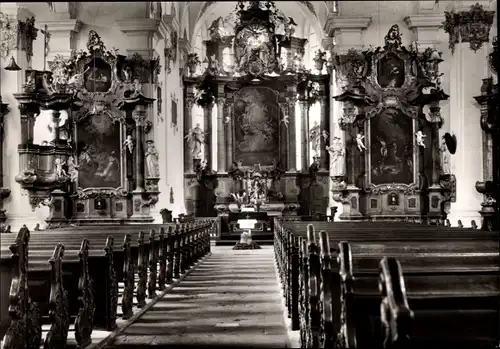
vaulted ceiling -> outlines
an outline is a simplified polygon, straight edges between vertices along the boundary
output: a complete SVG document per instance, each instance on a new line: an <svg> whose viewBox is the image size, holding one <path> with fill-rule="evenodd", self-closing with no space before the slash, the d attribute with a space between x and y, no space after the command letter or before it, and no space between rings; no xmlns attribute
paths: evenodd
<svg viewBox="0 0 500 349"><path fill-rule="evenodd" d="M149 2L26 2L17 4L26 8L35 14L38 20L44 20L57 18L78 19L85 24L101 26L106 23L108 27L112 21L135 18L146 18L149 14ZM237 2L197 1L186 1L184 2L175 2L178 18L182 31L186 30L189 39L193 39L201 28L210 26L211 22L220 16L225 16L236 7ZM293 18L298 25L297 34L304 26L310 26L320 36L330 8L332 9L334 1L277 1L276 6L288 16ZM164 13L169 13L173 2L161 2Z"/></svg>

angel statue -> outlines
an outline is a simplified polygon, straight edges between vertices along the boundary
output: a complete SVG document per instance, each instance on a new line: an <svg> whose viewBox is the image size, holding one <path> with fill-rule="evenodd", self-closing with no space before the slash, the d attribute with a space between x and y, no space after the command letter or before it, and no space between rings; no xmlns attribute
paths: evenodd
<svg viewBox="0 0 500 349"><path fill-rule="evenodd" d="M205 140L205 133L201 128L199 123L197 123L195 127L188 131L188 133L185 137L186 141L187 140L191 147L191 153L193 154L193 158L196 159L201 159L202 153L202 145L204 144Z"/></svg>
<svg viewBox="0 0 500 349"><path fill-rule="evenodd" d="M421 130L420 130L415 133L416 141L417 145L422 147L424 148L426 147L424 142L424 138L427 136L423 134Z"/></svg>
<svg viewBox="0 0 500 349"><path fill-rule="evenodd" d="M316 156L319 156L319 151L322 133L321 134L320 126L317 121L314 121L313 126L310 130L309 132L309 136L312 144L312 150L314 151Z"/></svg>
<svg viewBox="0 0 500 349"><path fill-rule="evenodd" d="M359 151L362 152L367 149L363 142L363 139L366 137L360 133L358 133L356 137L356 141L357 145Z"/></svg>
<svg viewBox="0 0 500 349"><path fill-rule="evenodd" d="M326 146L326 150L330 153L330 166L333 176L345 176L345 156L346 154L344 146L341 139L338 137L333 137L333 144L330 146Z"/></svg>

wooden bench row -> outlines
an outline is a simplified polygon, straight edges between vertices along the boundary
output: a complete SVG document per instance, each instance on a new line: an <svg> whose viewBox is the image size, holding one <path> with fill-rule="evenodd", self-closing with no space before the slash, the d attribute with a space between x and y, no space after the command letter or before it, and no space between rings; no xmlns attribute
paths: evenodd
<svg viewBox="0 0 500 349"><path fill-rule="evenodd" d="M434 238L447 235L445 227L434 227L423 229L411 229L408 225L387 223L365 225L347 224L339 231L339 223L315 222L311 225L300 222L286 222L276 219L275 224L275 245L276 261L294 331L300 329L302 347L325 347L337 344L344 347L381 345L383 335L375 330L380 322L379 311L382 297L377 290L377 282L381 274L379 261L389 254L403 264L413 304L421 311L418 315L418 319L442 318L451 321L459 314L472 322L477 334L470 333L470 337L479 338L491 345L495 333L492 324L497 322L491 309L498 308L498 292L497 275L499 270L498 235L476 231L475 236L467 235L465 231L456 228L457 239L453 240L451 232L446 241L433 241L429 239L434 233ZM432 327L422 325L420 320L419 332L428 335ZM448 304L449 308L437 310L432 304ZM484 305L476 309L469 306L474 300ZM353 306L353 285L355 285L357 301ZM397 266L387 264L387 272ZM319 238L313 229L322 230ZM385 234L375 231L385 227ZM456 309L466 309L466 316ZM347 244L342 240L351 240L351 245ZM354 274L358 278L354 284ZM434 341L439 336L434 333Z"/></svg>
<svg viewBox="0 0 500 349"><path fill-rule="evenodd" d="M48 317L51 326L44 343L45 348L64 348L68 335L70 322L74 323L76 341L80 348L90 344L92 329L115 330L118 310L119 282L124 283L121 297L122 319L131 318L135 295L137 308L146 305L145 299L154 297L193 265L200 258L210 252L210 235L216 225L207 221L197 221L190 223L151 228L148 236L141 230L145 225L121 230L113 227L104 234L102 228L70 231L47 231L30 233L24 226L11 242L9 248L12 255L7 259L3 253L1 264L3 269L12 268L11 282L2 277L2 286L10 284L9 299L9 326L4 337L3 348L39 348L42 338L41 323ZM123 242L122 249L116 249L113 242L120 238ZM2 249L6 242L2 239Z"/></svg>

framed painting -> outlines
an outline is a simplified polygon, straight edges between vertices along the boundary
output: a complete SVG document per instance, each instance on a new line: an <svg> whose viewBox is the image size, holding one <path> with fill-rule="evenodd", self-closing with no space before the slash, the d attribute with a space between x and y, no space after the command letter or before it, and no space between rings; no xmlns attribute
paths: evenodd
<svg viewBox="0 0 500 349"><path fill-rule="evenodd" d="M279 137L279 120L281 112L277 92L267 87L246 87L238 91L235 96L234 111L234 161L242 161L243 166L252 166L259 163L263 166L273 166L273 160L279 159Z"/></svg>
<svg viewBox="0 0 500 349"><path fill-rule="evenodd" d="M99 92L103 93L108 92L112 85L112 67L101 58L94 58L85 66L84 77L84 85L86 90L91 93L95 92Z"/></svg>
<svg viewBox="0 0 500 349"><path fill-rule="evenodd" d="M112 120L108 115L102 113L91 115L80 123L77 132L78 139L77 152L79 169L78 186L83 189L92 188L116 188L121 187L121 152L120 133L121 124Z"/></svg>
<svg viewBox="0 0 500 349"><path fill-rule="evenodd" d="M377 116L370 120L370 172L371 178L370 182L376 185L387 183L392 183L411 184L414 180L413 138L414 130L414 120L410 117L406 115L398 108L384 108Z"/></svg>

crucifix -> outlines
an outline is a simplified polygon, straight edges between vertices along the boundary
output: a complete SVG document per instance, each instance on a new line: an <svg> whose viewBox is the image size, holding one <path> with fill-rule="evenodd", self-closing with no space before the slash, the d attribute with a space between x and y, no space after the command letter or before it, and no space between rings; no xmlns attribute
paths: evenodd
<svg viewBox="0 0 500 349"><path fill-rule="evenodd" d="M46 62L49 51L49 43L51 35L48 31L48 25L44 25L44 30L41 30L41 32L44 36L44 53L43 70L45 73L46 69Z"/></svg>

